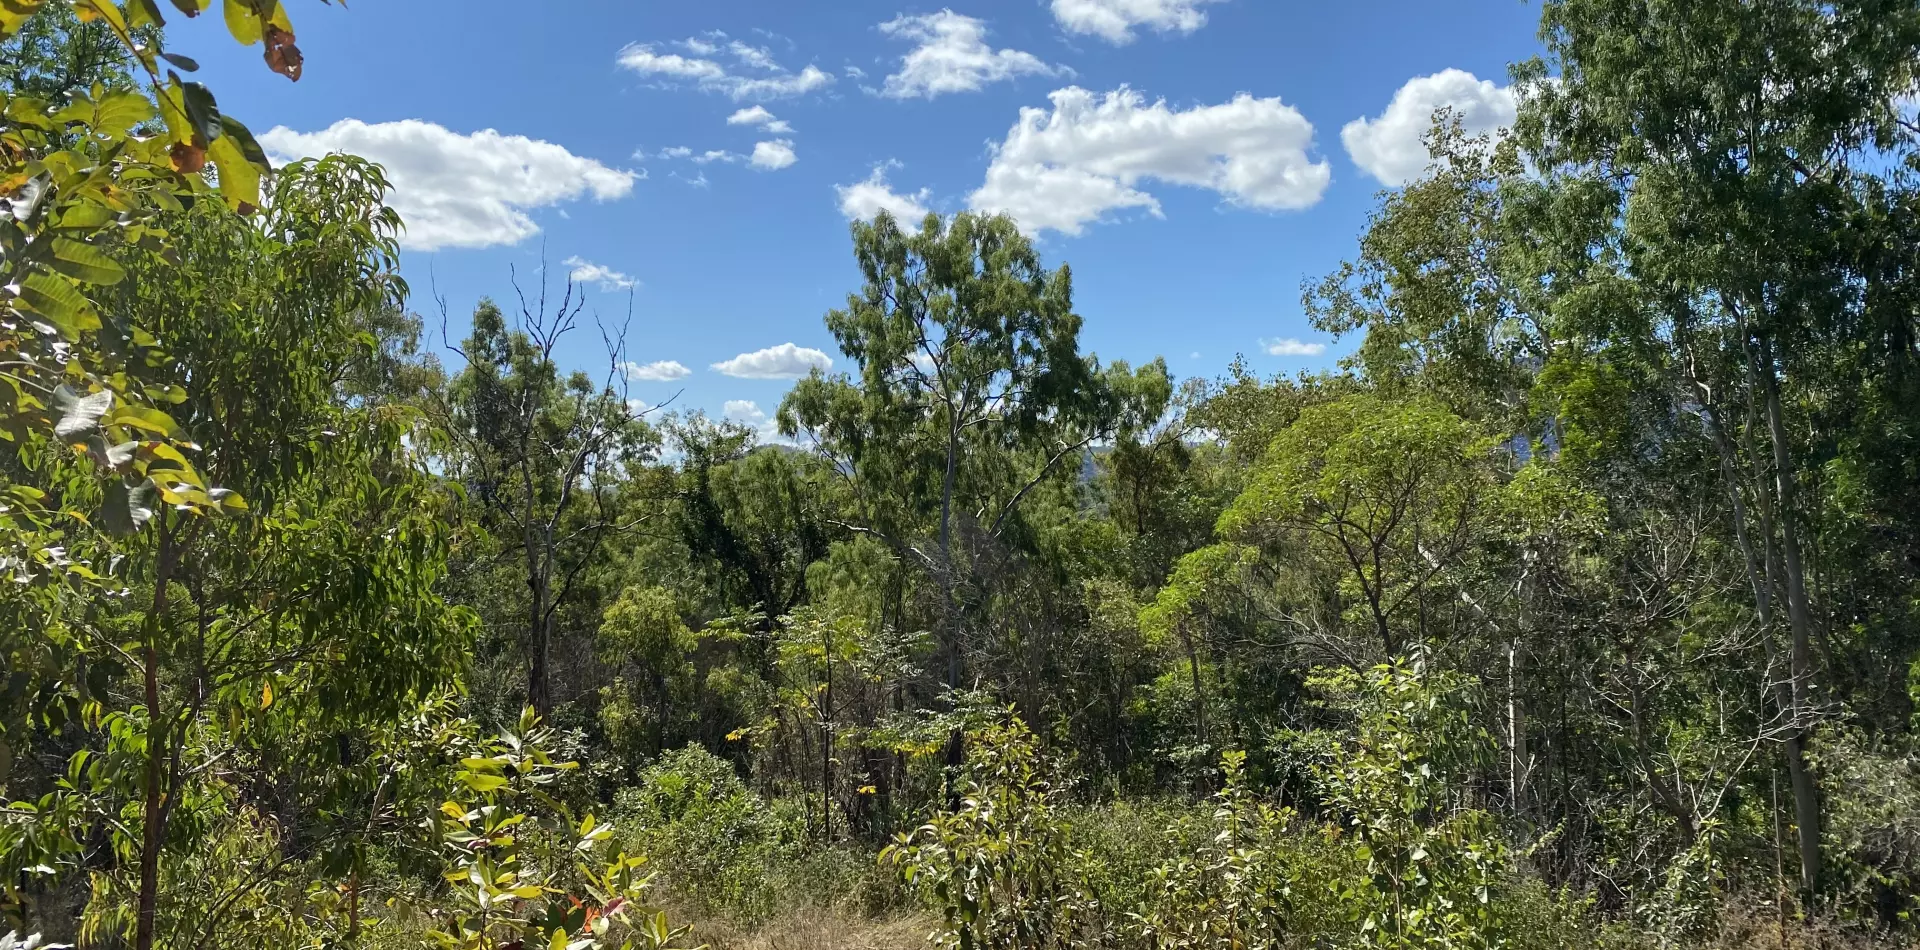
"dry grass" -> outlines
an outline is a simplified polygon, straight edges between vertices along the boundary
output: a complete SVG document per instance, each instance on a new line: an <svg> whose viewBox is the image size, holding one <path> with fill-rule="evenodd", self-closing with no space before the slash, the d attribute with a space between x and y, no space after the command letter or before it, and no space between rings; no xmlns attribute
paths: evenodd
<svg viewBox="0 0 1920 950"><path fill-rule="evenodd" d="M711 950L925 950L934 927L930 918L907 916L876 920L827 908L804 908L775 918L749 932L743 932L720 921L703 922L695 927L695 939L708 945Z"/></svg>
<svg viewBox="0 0 1920 950"><path fill-rule="evenodd" d="M1844 928L1826 921L1782 921L1766 907L1735 907L1723 915L1720 933L1704 945L1702 950L1912 950L1914 944L1904 939L1863 928Z"/></svg>

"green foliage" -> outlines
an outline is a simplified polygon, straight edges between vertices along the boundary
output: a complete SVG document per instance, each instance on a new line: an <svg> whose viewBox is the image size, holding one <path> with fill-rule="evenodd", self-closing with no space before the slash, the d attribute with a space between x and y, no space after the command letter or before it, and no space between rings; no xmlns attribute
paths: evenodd
<svg viewBox="0 0 1920 950"><path fill-rule="evenodd" d="M1222 759L1223 788L1215 795L1211 814L1194 835L1192 851L1154 869L1148 877L1148 890L1128 924L1127 931L1144 945L1167 950L1220 947L1263 948L1311 944L1351 931L1351 920L1313 920L1313 908L1336 904L1325 897L1340 893L1343 884L1323 867L1314 867L1308 841L1294 832L1295 814L1261 801L1249 786L1244 753L1228 752Z"/></svg>
<svg viewBox="0 0 1920 950"><path fill-rule="evenodd" d="M1491 815L1468 806L1461 780L1490 748L1489 736L1473 726L1462 682L1446 673L1430 674L1412 666L1397 663L1359 674L1341 670L1316 684L1354 712L1357 721L1350 740L1336 742L1329 762L1319 770L1319 789L1353 837L1353 856L1365 866L1369 886L1355 893L1360 928L1371 947L1495 947L1507 941L1509 922L1502 919L1501 891L1509 860Z"/></svg>
<svg viewBox="0 0 1920 950"><path fill-rule="evenodd" d="M456 794L441 806L441 836L449 859L444 875L453 899L436 913L440 927L429 934L441 947L487 950L509 942L568 950L663 950L680 943L688 930L670 925L664 912L641 905L652 875L639 873L647 859L611 849L614 827L597 823L591 813L576 818L545 790L576 763L555 761L546 749L553 736L528 708L516 733L504 733L461 761Z"/></svg>
<svg viewBox="0 0 1920 950"><path fill-rule="evenodd" d="M1072 880L1065 827L1061 826L1063 789L1048 779L1030 733L1017 719L1010 719L971 737L968 762L956 810L939 814L913 832L905 833L882 854L882 861L894 863L907 885L926 895L943 916L939 945L967 950L1034 950L1072 946L1083 911Z"/></svg>
<svg viewBox="0 0 1920 950"><path fill-rule="evenodd" d="M614 807L633 850L655 856L662 870L661 884L681 902L704 913L726 912L730 918L749 924L770 914L780 896L776 874L795 860L801 835L784 817L741 783L732 765L695 745L668 752L641 773L636 783L618 793Z"/></svg>
<svg viewBox="0 0 1920 950"><path fill-rule="evenodd" d="M1340 373L1263 380L1238 360L1218 383L1175 386L1163 362L1103 363L1082 351L1070 268L1047 265L1011 220L970 214L853 226L859 286L826 320L850 368L800 381L779 420L808 450L758 444L743 426L672 417L669 455L620 390L618 327L600 380L566 363L582 300L479 306L453 371L421 352L381 169L343 155L275 170L167 43L162 13L201 13L206 1L0 0L0 438L0 877L7 925L85 944L178 947L665 947L688 938L645 898L737 925L895 910L900 884L938 918L936 943L961 947L1525 948L1728 945L1849 940L1911 944L1920 867L1920 583L1920 352L1918 12L1874 0L1552 0L1543 6L1544 59L1516 69L1517 129L1474 139L1448 111L1432 117L1429 171L1382 196L1351 261L1305 292L1310 318L1359 344ZM302 65L282 3L230 0L219 19L290 79Z"/></svg>

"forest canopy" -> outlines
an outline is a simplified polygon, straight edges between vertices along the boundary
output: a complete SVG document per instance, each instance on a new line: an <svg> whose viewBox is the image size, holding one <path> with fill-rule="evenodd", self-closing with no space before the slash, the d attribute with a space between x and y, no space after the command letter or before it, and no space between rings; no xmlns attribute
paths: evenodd
<svg viewBox="0 0 1920 950"><path fill-rule="evenodd" d="M1381 193L1347 263L1302 287L1313 325L1354 347L1337 370L1265 378L1238 360L1216 378L1177 379L1165 361L1102 360L1085 345L1072 267L1004 214L873 215L850 226L854 281L823 321L842 358L794 383L767 429L630 400L621 366L646 319L602 313L563 272L472 310L464 340L443 341L400 272L404 226L382 166L347 154L275 165L166 38L222 29L289 81L304 68L288 13L274 0L0 0L0 744L0 947L448 947L1428 948L1911 946L1920 939L1920 31L1920 5L1872 0L1543 0L1540 57L1514 65L1514 127L1477 136L1448 108L1432 114L1425 174ZM572 366L568 341L599 336L605 364Z"/></svg>

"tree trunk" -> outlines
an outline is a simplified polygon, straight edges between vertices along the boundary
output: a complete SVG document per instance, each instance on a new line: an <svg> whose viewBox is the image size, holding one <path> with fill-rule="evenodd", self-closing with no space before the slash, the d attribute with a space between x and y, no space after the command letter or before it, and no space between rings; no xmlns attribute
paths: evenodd
<svg viewBox="0 0 1920 950"><path fill-rule="evenodd" d="M143 803L135 950L151 950L154 944L158 893L159 857L165 841L167 817L170 807L163 785L166 774L164 763L168 743L163 741L159 671L160 655L157 642L165 628L174 555L167 512L163 509L158 514L158 551L153 601L146 622L146 641L143 652L144 692L148 724L148 743L146 767L146 785Z"/></svg>
<svg viewBox="0 0 1920 950"><path fill-rule="evenodd" d="M939 533L940 564L942 596L942 645L947 654L946 678L950 701L961 687L964 675L958 629L952 544L952 504L956 485L959 448L959 421L949 407L949 433L942 493ZM949 736L945 752L949 806L957 811L959 803L959 773L964 761L964 732L956 725Z"/></svg>
<svg viewBox="0 0 1920 950"><path fill-rule="evenodd" d="M1205 712L1205 698L1201 673L1191 632L1186 621L1181 621L1177 624L1189 662L1190 673L1194 695L1194 710L1196 734L1199 743L1204 747L1208 746L1209 738Z"/></svg>
<svg viewBox="0 0 1920 950"><path fill-rule="evenodd" d="M551 562L546 556L546 546L536 544L535 532L529 531L527 553L530 600L529 615L529 643L528 702L543 720L551 714L551 699L549 691L550 613L547 607L549 584L547 567Z"/></svg>
<svg viewBox="0 0 1920 950"><path fill-rule="evenodd" d="M1719 456L1723 484L1731 506L1736 544L1740 548L1762 635L1769 673L1776 668L1777 652L1774 647L1772 521L1762 505L1762 535L1769 547L1764 557L1756 548L1748 530L1749 517L1738 474L1737 455L1731 436L1707 385L1689 371ZM1803 899L1809 899L1818 883L1820 861L1818 788L1805 759L1806 732L1799 727L1804 710L1802 685L1808 665L1803 647L1809 625L1794 624L1795 648L1790 664L1792 684L1773 683L1776 705L1794 724L1781 741L1795 806ZM1804 583L1796 583L1799 561L1796 530L1792 527L1790 465L1770 346L1761 339L1760 368L1747 359L1750 385L1756 383L1765 404L1775 469L1775 504L1782 512L1783 531L1790 554L1786 559L1791 613L1792 592L1797 586L1801 593L1803 618L1811 614L1806 608ZM1754 491L1763 495L1767 489L1764 478L1755 478Z"/></svg>
<svg viewBox="0 0 1920 950"><path fill-rule="evenodd" d="M1792 644L1789 657L1792 705L1789 738L1785 745L1795 809L1804 901L1811 902L1817 893L1820 879L1820 807L1817 781L1804 761L1804 746L1811 733L1808 691L1812 673L1812 622L1798 533L1794 467L1779 394L1779 385L1770 341L1763 334L1759 339L1761 370L1769 435L1772 447L1781 539Z"/></svg>
<svg viewBox="0 0 1920 950"><path fill-rule="evenodd" d="M1510 806L1515 814L1524 817L1526 811L1527 781L1531 761L1527 746L1525 705L1521 693L1524 676L1524 663L1521 642L1516 638L1509 642L1508 669L1508 703Z"/></svg>

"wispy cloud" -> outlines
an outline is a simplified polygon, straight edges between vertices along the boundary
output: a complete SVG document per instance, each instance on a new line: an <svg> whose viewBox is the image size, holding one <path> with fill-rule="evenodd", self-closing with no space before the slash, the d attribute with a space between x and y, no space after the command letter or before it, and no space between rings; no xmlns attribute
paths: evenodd
<svg viewBox="0 0 1920 950"><path fill-rule="evenodd" d="M836 82L835 77L811 64L794 73L776 61L769 50L731 39L719 30L671 43L691 55L668 51L660 43L631 43L622 49L615 60L621 67L639 75L668 82L690 84L703 90L725 94L736 100L763 100L796 96L822 89ZM732 62L722 63L723 54Z"/></svg>
<svg viewBox="0 0 1920 950"><path fill-rule="evenodd" d="M1313 357L1323 355L1327 349L1326 344L1318 342L1304 342L1295 338L1282 338L1269 340L1265 339L1260 341L1262 348L1270 356Z"/></svg>

